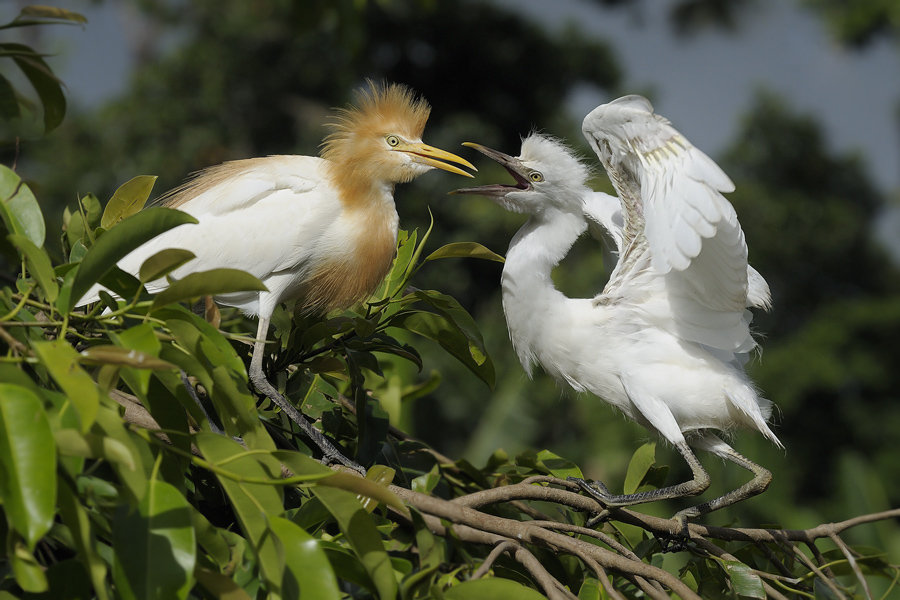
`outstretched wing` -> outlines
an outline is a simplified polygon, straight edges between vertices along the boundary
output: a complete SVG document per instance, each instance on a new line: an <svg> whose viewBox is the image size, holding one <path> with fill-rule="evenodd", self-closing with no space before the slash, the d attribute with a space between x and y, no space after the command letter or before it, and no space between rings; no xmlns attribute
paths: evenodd
<svg viewBox="0 0 900 600"><path fill-rule="evenodd" d="M733 191L734 184L717 165L673 128L667 120L655 114L649 102L640 96L627 96L593 110L584 120L583 132L605 167L622 201L625 246L616 271L603 294L609 299L627 290L633 296L638 278L646 293L652 290L661 300L654 309L661 322L671 322L686 339L728 351L752 347L745 310L748 305L768 305L768 289L762 277L748 266L746 242L734 209L721 193Z"/></svg>

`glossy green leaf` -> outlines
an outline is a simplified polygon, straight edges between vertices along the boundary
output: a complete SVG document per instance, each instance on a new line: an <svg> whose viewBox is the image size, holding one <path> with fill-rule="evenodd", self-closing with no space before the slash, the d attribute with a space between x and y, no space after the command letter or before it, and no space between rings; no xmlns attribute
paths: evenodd
<svg viewBox="0 0 900 600"><path fill-rule="evenodd" d="M195 574L197 582L210 593L212 597L218 600L253 600L253 598L236 583L231 578L216 572L205 569L196 569Z"/></svg>
<svg viewBox="0 0 900 600"><path fill-rule="evenodd" d="M496 377L492 361L485 359L486 355L455 325L448 319L438 314L420 311L402 311L391 318L389 325L402 328L437 342L450 354L454 357L493 389Z"/></svg>
<svg viewBox="0 0 900 600"><path fill-rule="evenodd" d="M44 249L37 246L25 236L11 233L7 238L24 256L26 268L30 274L35 280L42 291L47 302L52 304L56 300L59 290L54 270L49 257Z"/></svg>
<svg viewBox="0 0 900 600"><path fill-rule="evenodd" d="M332 567L340 580L348 582L371 591L374 596L378 591L376 587L365 567L359 557L345 548L329 542L320 543Z"/></svg>
<svg viewBox="0 0 900 600"><path fill-rule="evenodd" d="M141 446L136 445L133 435L126 428L124 422L117 409L102 406L97 414L96 423L97 434L102 437L104 456L109 462L115 471L122 485L121 490L135 503L143 498L149 477L149 466L146 467L141 457Z"/></svg>
<svg viewBox="0 0 900 600"><path fill-rule="evenodd" d="M89 193L80 198L80 211L84 218L88 228L87 232L93 242L94 238L94 231L100 227L102 216L102 207L98 198L93 193ZM103 233L105 233L105 228L101 228Z"/></svg>
<svg viewBox="0 0 900 600"><path fill-rule="evenodd" d="M192 273L172 283L168 288L161 292L154 298L153 307L155 308L205 295L214 295L245 291L267 291L266 287L260 280L246 272L235 269L222 268L207 271Z"/></svg>
<svg viewBox="0 0 900 600"><path fill-rule="evenodd" d="M53 432L53 437L61 456L69 456L98 459L104 459L115 465L120 465L125 468L133 471L137 469L136 457L132 454L130 448L114 438L93 433L81 434L76 429L60 429Z"/></svg>
<svg viewBox="0 0 900 600"><path fill-rule="evenodd" d="M184 307L175 305L154 315L166 321L166 326L173 332L182 348L197 358L204 358L209 361L209 366L223 366L233 373L238 375L244 382L248 381L247 371L243 362L229 341L216 328L199 316Z"/></svg>
<svg viewBox="0 0 900 600"><path fill-rule="evenodd" d="M261 574L270 589L276 590L280 588L283 576L284 558L278 555L276 547L272 544L263 544L268 528L267 519L282 515L283 507L280 486L241 482L241 478L281 480L281 465L271 454L249 453L244 447L227 437L212 433L202 432L194 435L193 439L205 458L219 469L226 472L231 476L216 473L218 480L225 491L243 530L258 557Z"/></svg>
<svg viewBox="0 0 900 600"><path fill-rule="evenodd" d="M283 598L312 598L318 600L339 600L342 596L338 586L337 579L325 553L315 538L294 523L282 517L270 518L269 526L282 542L284 548L286 569L283 590Z"/></svg>
<svg viewBox="0 0 900 600"><path fill-rule="evenodd" d="M763 599L768 597L760 577L749 567L741 562L733 561L723 561L724 566L729 575L734 591L741 596L752 598L761 598Z"/></svg>
<svg viewBox="0 0 900 600"><path fill-rule="evenodd" d="M151 193L157 178L156 176L138 175L120 186L114 193L103 212L100 224L104 229L108 229L117 224L125 218L137 213L143 208Z"/></svg>
<svg viewBox="0 0 900 600"><path fill-rule="evenodd" d="M56 21L67 21L82 24L87 23L87 18L80 14L62 8L40 5L23 6L17 19L18 20L24 17L36 19L48 19Z"/></svg>
<svg viewBox="0 0 900 600"><path fill-rule="evenodd" d="M8 122L20 118L21 112L17 96L15 91L12 85L7 78L0 74L0 118Z"/></svg>
<svg viewBox="0 0 900 600"><path fill-rule="evenodd" d="M140 281L144 283L154 281L163 277L194 258L196 256L193 252L182 249L176 249L172 248L163 250L148 258L140 267L139 276Z"/></svg>
<svg viewBox="0 0 900 600"><path fill-rule="evenodd" d="M35 342L32 347L36 355L75 408L80 419L82 433L87 432L95 420L99 408L101 392L88 373L77 364L81 356L66 342L57 340L44 342Z"/></svg>
<svg viewBox="0 0 900 600"><path fill-rule="evenodd" d="M77 272L72 288L70 309L95 284L126 255L144 243L162 233L180 225L198 222L194 218L180 211L158 207L154 207L142 211L125 219L98 239L85 256Z"/></svg>
<svg viewBox="0 0 900 600"><path fill-rule="evenodd" d="M45 592L32 596L26 596L25 600L85 600L95 597L91 588L91 581L87 572L79 561L71 558L50 564L45 571L49 586Z"/></svg>
<svg viewBox="0 0 900 600"><path fill-rule="evenodd" d="M633 494L642 483L650 468L654 466L655 462L655 450L656 446L655 442L648 442L643 445L636 451L632 457L625 477L624 490L624 494Z"/></svg>
<svg viewBox="0 0 900 600"><path fill-rule="evenodd" d="M117 511L113 532L113 542L116 553L113 575L119 592L123 598L139 600L186 598L193 584L193 572L196 561L196 539L191 516L192 507L177 489L162 481L154 480L149 483L147 492L136 510L123 505Z"/></svg>
<svg viewBox="0 0 900 600"><path fill-rule="evenodd" d="M582 470L576 464L545 449L538 452L536 457L539 464L543 466L551 475L563 479L570 477L574 477L583 478Z"/></svg>
<svg viewBox="0 0 900 600"><path fill-rule="evenodd" d="M49 587L44 568L35 558L32 552L26 546L18 536L10 535L7 539L7 559L16 582L25 592L38 593L45 592Z"/></svg>
<svg viewBox="0 0 900 600"><path fill-rule="evenodd" d="M61 82L42 58L32 52L30 55L21 55L13 56L13 60L26 76L37 93L43 107L44 132L48 133L60 125L66 113L66 101ZM27 46L7 43L7 48L16 47L26 51L31 51Z"/></svg>
<svg viewBox="0 0 900 600"><path fill-rule="evenodd" d="M463 582L444 591L443 596L445 600L495 600L504 599L527 600L545 600L545 596L532 588L526 587L512 580L493 577L489 577Z"/></svg>
<svg viewBox="0 0 900 600"><path fill-rule="evenodd" d="M107 365L126 366L139 369L175 369L176 366L142 351L110 345L91 346L80 353L79 362L83 364L98 365Z"/></svg>
<svg viewBox="0 0 900 600"><path fill-rule="evenodd" d="M351 547L364 566L376 588L380 598L391 599L396 597L398 588L389 557L384 547L381 537L370 516L352 493L337 489L320 486L311 489L315 495L335 518L341 530L350 543Z"/></svg>
<svg viewBox="0 0 900 600"><path fill-rule="evenodd" d="M46 229L40 205L30 189L15 172L4 165L0 165L0 215L9 233L22 235L32 242L36 247L42 247L45 241Z"/></svg>
<svg viewBox="0 0 900 600"><path fill-rule="evenodd" d="M27 388L12 384L0 383L0 496L12 527L22 535L29 549L33 551L37 543L49 530L53 522L56 496L56 450L50 425L39 397Z"/></svg>
<svg viewBox="0 0 900 600"><path fill-rule="evenodd" d="M493 252L481 244L474 242L457 242L445 245L432 253L422 261L425 262L446 258L474 258L494 261L502 263L505 262L504 257Z"/></svg>
<svg viewBox="0 0 900 600"><path fill-rule="evenodd" d="M599 581L595 578L591 577L586 577L578 593L578 600L604 600L603 589Z"/></svg>
<svg viewBox="0 0 900 600"><path fill-rule="evenodd" d="M317 485L331 487L348 491L357 495L357 499L368 512L372 512L375 506L367 506L369 500L374 500L392 507L405 514L409 511L401 500L384 485L375 480L369 479L346 473L335 473L335 475L317 481ZM391 478L386 480L390 482Z"/></svg>
<svg viewBox="0 0 900 600"><path fill-rule="evenodd" d="M109 596L106 585L107 565L96 550L97 540L91 528L91 523L86 509L80 502L74 491L61 479L58 488L60 518L68 528L71 533L78 560L83 564L89 575L94 588L94 592L99 600L108 600Z"/></svg>

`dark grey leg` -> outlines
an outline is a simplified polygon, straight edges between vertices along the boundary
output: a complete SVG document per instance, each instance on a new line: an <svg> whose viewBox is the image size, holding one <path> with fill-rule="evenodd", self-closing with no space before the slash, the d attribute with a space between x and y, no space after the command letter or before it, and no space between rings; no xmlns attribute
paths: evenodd
<svg viewBox="0 0 900 600"><path fill-rule="evenodd" d="M267 337L269 320L260 318L256 341L254 346L249 375L251 381L258 391L262 393L285 412L300 428L322 451L326 462L331 464L340 463L365 475L365 468L345 456L318 430L305 418L303 414L275 389L273 385L266 379L262 366L263 358L265 351L265 341Z"/></svg>

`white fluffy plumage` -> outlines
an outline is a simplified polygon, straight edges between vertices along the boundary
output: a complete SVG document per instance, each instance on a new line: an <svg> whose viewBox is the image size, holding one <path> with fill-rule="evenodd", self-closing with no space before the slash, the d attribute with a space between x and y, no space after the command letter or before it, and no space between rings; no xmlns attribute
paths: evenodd
<svg viewBox="0 0 900 600"><path fill-rule="evenodd" d="M688 447L692 445L714 453L753 471L755 480L729 495L678 514L684 520L764 491L771 475L737 453L713 433L742 427L757 430L780 447L780 442L766 423L773 408L747 377L742 366L757 345L750 333L750 307L769 308L769 291L764 279L748 265L746 243L734 209L721 193L734 190L733 183L715 163L683 137L640 96L627 96L596 108L584 120L583 131L615 186L619 198L591 190L587 185L588 172L569 148L551 137L533 134L523 141L520 156L512 157L476 144L468 144L502 164L515 179L515 185L488 185L456 191L488 196L507 209L529 214L529 219L511 241L502 276L503 305L513 346L529 375L533 364L540 364L547 373L577 390L593 393L677 447L694 471L694 481L649 493L615 496L598 483L581 486L608 507L701 493L708 485L708 477ZM567 254L577 238L589 229L616 264L604 289L593 299L568 298L555 288L550 273Z"/></svg>

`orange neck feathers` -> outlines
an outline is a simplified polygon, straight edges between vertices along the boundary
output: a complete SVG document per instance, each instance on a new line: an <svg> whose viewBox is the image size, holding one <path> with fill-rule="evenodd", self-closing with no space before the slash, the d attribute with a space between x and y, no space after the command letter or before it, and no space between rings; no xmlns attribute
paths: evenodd
<svg viewBox="0 0 900 600"><path fill-rule="evenodd" d="M359 206L372 193L412 179L412 174L400 172L395 165L388 163L388 153L384 149L384 137L393 133L409 140L420 140L432 107L426 101L417 97L412 90L402 84L385 84L377 85L369 80L369 90L356 91L356 104L336 111L334 120L329 124L333 131L325 139L322 145L321 157L329 162L329 173L347 208Z"/></svg>

